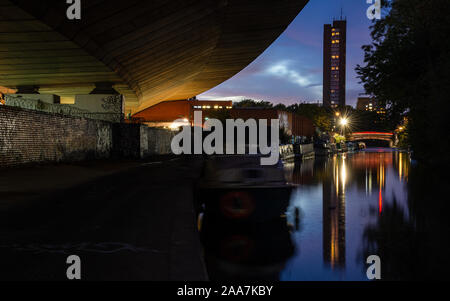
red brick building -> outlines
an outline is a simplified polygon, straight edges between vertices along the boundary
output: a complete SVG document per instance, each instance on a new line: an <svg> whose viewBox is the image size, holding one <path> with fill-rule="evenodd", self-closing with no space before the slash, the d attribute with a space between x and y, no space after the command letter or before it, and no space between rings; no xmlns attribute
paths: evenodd
<svg viewBox="0 0 450 301"><path fill-rule="evenodd" d="M299 136L303 136L310 137L314 135L315 129L312 121L307 118L293 113L275 109L265 108L233 108L231 111L231 116L234 120L240 118L245 120L248 119L253 118L257 120L262 119L280 119L280 127L285 129L287 134L298 137Z"/></svg>
<svg viewBox="0 0 450 301"><path fill-rule="evenodd" d="M132 117L137 120L150 126L161 127L170 127L173 122L178 119L185 119L185 122L192 125L194 121L194 111L198 111L207 112L211 110L230 109L232 108L232 101L196 100L177 100L175 101L167 101L159 103L133 115ZM206 112L203 116L204 117L208 116Z"/></svg>
<svg viewBox="0 0 450 301"><path fill-rule="evenodd" d="M230 110L230 118L247 120L248 119L280 119L280 127L284 128L287 134L298 137L303 136L310 137L314 135L315 128L312 121L305 117L293 113L275 109L267 108L232 108L232 101L182 100L168 101L159 103L133 115L133 119L154 127L165 127L170 128L175 120L180 119L184 119L186 124L194 125L194 111L203 111L203 118L208 117L208 111L224 109Z"/></svg>

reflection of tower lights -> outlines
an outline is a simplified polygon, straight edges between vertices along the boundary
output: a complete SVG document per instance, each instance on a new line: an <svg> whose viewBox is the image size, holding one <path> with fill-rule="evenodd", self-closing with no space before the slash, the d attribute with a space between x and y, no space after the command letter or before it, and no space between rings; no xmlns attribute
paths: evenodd
<svg viewBox="0 0 450 301"><path fill-rule="evenodd" d="M378 175L379 183L379 193L378 200L379 214L381 214L382 210L382 205L383 207L382 200L382 189L384 188L385 182L385 169L384 160L380 162Z"/></svg>
<svg viewBox="0 0 450 301"><path fill-rule="evenodd" d="M382 210L382 189L384 186L384 166L380 166L380 170L379 175L380 179L379 186L378 206L379 206L379 214L381 214Z"/></svg>
<svg viewBox="0 0 450 301"><path fill-rule="evenodd" d="M365 182L366 196L368 193L368 172L366 167L365 172Z"/></svg>
<svg viewBox="0 0 450 301"><path fill-rule="evenodd" d="M333 174L335 185L336 195L339 195L339 169L338 164L339 163L335 162L333 170Z"/></svg>
<svg viewBox="0 0 450 301"><path fill-rule="evenodd" d="M338 221L334 216L332 219L331 235L330 240L330 259L331 267L334 268L335 264L339 262L339 245Z"/></svg>
<svg viewBox="0 0 450 301"><path fill-rule="evenodd" d="M335 183L336 195L339 195L339 175L340 174L336 173Z"/></svg>
<svg viewBox="0 0 450 301"><path fill-rule="evenodd" d="M331 177L323 183L323 254L325 262L329 262L332 269L345 266L345 190L347 171L342 157L333 158L332 163L333 165L330 171ZM333 190L333 185L335 186Z"/></svg>
<svg viewBox="0 0 450 301"><path fill-rule="evenodd" d="M380 184L379 195L379 199L378 201L379 205L378 203L379 207L379 214L381 214L382 210L383 203L382 200L382 193L381 186Z"/></svg>
<svg viewBox="0 0 450 301"><path fill-rule="evenodd" d="M401 181L402 177L402 170L403 166L402 161L403 161L402 154L400 151L399 156L399 178Z"/></svg>
<svg viewBox="0 0 450 301"><path fill-rule="evenodd" d="M379 183L380 189L384 187L385 177L385 166L381 164L380 164L378 172L378 178L377 176Z"/></svg>
<svg viewBox="0 0 450 301"><path fill-rule="evenodd" d="M346 170L346 166L345 161L343 161L341 169L341 177L343 194L345 194L345 187L347 175Z"/></svg>

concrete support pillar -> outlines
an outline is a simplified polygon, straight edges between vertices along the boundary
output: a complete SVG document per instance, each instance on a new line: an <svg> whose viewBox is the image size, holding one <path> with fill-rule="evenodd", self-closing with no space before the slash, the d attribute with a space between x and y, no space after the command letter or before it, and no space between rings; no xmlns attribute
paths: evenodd
<svg viewBox="0 0 450 301"><path fill-rule="evenodd" d="M39 91L40 86L35 86L29 85L31 86L17 86L17 92L14 94L8 94L6 95L17 99L22 98L28 100L36 101L38 100L45 103L55 104L59 104L60 102L60 96L51 94L40 94Z"/></svg>
<svg viewBox="0 0 450 301"><path fill-rule="evenodd" d="M54 104L60 104L60 96L52 94L31 94L21 93L18 93L14 94L7 94L7 98L10 97L17 99L23 99L27 100L38 101L38 100L45 103Z"/></svg>
<svg viewBox="0 0 450 301"><path fill-rule="evenodd" d="M113 87L114 83L108 82L99 82L95 83L95 85L96 87L89 93L92 94L100 94L119 95L119 94Z"/></svg>
<svg viewBox="0 0 450 301"><path fill-rule="evenodd" d="M80 109L88 111L91 115L98 115L104 117L113 122L122 122L124 118L124 109L125 99L123 95L117 94L90 94L86 95L75 95L75 101L74 106Z"/></svg>
<svg viewBox="0 0 450 301"><path fill-rule="evenodd" d="M18 86L16 87L17 91L16 93L19 94L39 94L39 86L28 85L26 86Z"/></svg>

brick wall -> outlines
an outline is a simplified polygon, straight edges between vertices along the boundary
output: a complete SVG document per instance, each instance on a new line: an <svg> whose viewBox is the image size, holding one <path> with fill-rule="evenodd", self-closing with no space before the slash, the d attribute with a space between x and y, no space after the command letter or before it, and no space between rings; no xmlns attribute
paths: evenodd
<svg viewBox="0 0 450 301"><path fill-rule="evenodd" d="M98 112L94 106L94 110L90 111L86 109L78 108L76 105L48 103L37 99L32 99L15 94L10 95L6 95L5 105L31 110L77 117L107 121L112 122L122 122L124 117L122 112ZM117 98L118 102L122 103L122 99L120 95L118 96L111 96L113 101ZM104 104L109 98L105 96ZM44 95L36 94L37 97L42 97ZM116 104L116 106L120 106L122 104ZM95 95L86 95L89 96L97 96Z"/></svg>
<svg viewBox="0 0 450 301"><path fill-rule="evenodd" d="M148 134L147 133L148 148L148 155L152 155L159 154L159 155L166 154L172 154L171 148L171 144L172 138L178 133L166 129L152 128L147 128Z"/></svg>
<svg viewBox="0 0 450 301"><path fill-rule="evenodd" d="M171 153L170 145L174 132L162 129L149 128L145 125L139 124L114 123L97 120L51 113L8 106L0 105L0 167L9 167L32 163L80 161L90 159L111 158L143 158L150 155L167 154Z"/></svg>
<svg viewBox="0 0 450 301"><path fill-rule="evenodd" d="M145 156L145 145L141 144L141 128L145 125L137 124L115 123L117 124L113 124L113 135L112 139L113 149L113 156L116 158L140 158Z"/></svg>
<svg viewBox="0 0 450 301"><path fill-rule="evenodd" d="M0 167L6 167L29 163L46 162L79 161L94 158L106 158L110 156L112 145L112 124L107 122L47 113L7 106L0 105Z"/></svg>

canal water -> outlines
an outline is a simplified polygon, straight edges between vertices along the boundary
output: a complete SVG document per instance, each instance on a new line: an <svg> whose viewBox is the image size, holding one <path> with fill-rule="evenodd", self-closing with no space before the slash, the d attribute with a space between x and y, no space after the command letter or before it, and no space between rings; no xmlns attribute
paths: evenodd
<svg viewBox="0 0 450 301"><path fill-rule="evenodd" d="M325 159L306 161L299 165L286 165L287 180L300 186L292 194L288 215L288 221L295 226L291 236L296 248L295 255L288 260L280 275L280 280L367 280L366 272L367 268L366 259L371 248L375 251L372 255L376 255L376 248L370 238L371 229L376 227L385 209L395 207L404 214L404 218L408 220L407 189L406 184L410 167L410 162L408 154L387 149L376 148L356 153L345 153ZM297 207L299 212L298 222L295 219L295 211Z"/></svg>
<svg viewBox="0 0 450 301"><path fill-rule="evenodd" d="M368 265L365 261L369 255L376 255L380 257L382 279L404 280L413 279L447 278L449 223L442 223L441 219L448 220L442 211L449 206L427 190L437 183L420 174L414 175L410 184L412 168L409 154L387 148L371 148L361 152L340 154L327 158L318 158L294 164L285 164L286 180L297 185L292 193L286 216L277 221L241 226L219 226L214 229L214 234L205 240L207 266L211 279L263 279L288 281L305 280L368 280L366 274ZM433 189L435 193L439 194L439 190Z"/></svg>

